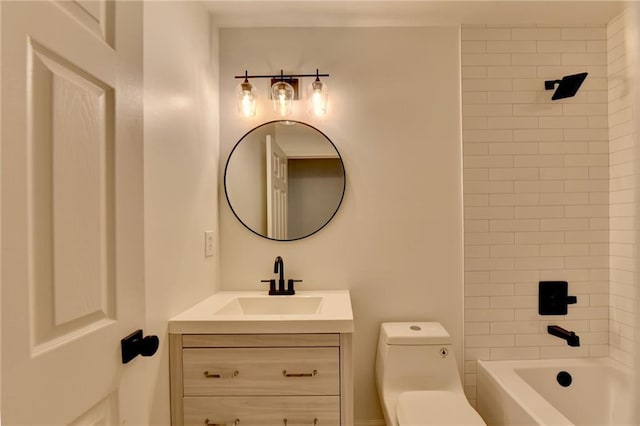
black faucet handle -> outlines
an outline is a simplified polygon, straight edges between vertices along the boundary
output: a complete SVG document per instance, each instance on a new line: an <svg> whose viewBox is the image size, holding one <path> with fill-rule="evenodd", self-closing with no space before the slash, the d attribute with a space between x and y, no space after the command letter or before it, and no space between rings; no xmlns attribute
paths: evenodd
<svg viewBox="0 0 640 426"><path fill-rule="evenodd" d="M304 282L300 279L290 279L288 280L287 293L291 295L295 294L294 283Z"/></svg>
<svg viewBox="0 0 640 426"><path fill-rule="evenodd" d="M261 280L261 282L265 283L269 283L269 294L272 295L276 293L276 289L275 285L276 280L274 279L271 279L267 280Z"/></svg>
<svg viewBox="0 0 640 426"><path fill-rule="evenodd" d="M540 281L539 284L538 313L541 315L567 315L568 311L568 304L577 304L577 297L568 295L568 283L565 281Z"/></svg>

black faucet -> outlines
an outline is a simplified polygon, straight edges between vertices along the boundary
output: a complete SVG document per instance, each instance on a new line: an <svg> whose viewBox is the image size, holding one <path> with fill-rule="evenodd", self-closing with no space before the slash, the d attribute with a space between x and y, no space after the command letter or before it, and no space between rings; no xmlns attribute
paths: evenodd
<svg viewBox="0 0 640 426"><path fill-rule="evenodd" d="M575 332L567 330L559 326L555 325L549 325L547 328L548 333L552 335L563 339L567 341L568 345L574 347L579 347L580 345L579 336L575 334Z"/></svg>
<svg viewBox="0 0 640 426"><path fill-rule="evenodd" d="M276 279L262 280L260 282L265 282L270 284L268 295L295 295L294 283L299 282L303 280L289 279L287 283L287 287L285 290L284 267L284 262L281 256L276 256L274 263L274 273L279 274L278 282L278 286L276 290Z"/></svg>
<svg viewBox="0 0 640 426"><path fill-rule="evenodd" d="M274 273L279 273L278 286L278 293L281 293L285 291L284 284L284 264L283 260L281 256L277 256L275 259L274 264Z"/></svg>

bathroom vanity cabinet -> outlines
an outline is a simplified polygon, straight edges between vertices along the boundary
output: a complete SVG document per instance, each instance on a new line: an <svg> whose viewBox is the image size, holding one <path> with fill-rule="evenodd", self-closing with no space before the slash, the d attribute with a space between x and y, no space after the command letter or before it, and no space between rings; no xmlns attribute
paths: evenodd
<svg viewBox="0 0 640 426"><path fill-rule="evenodd" d="M215 425L290 426L306 425L353 426L352 334L353 322L349 292L342 291L300 292L294 296L271 297L261 292L220 292L171 319L169 323L170 378L171 390L171 418L173 426Z"/></svg>
<svg viewBox="0 0 640 426"><path fill-rule="evenodd" d="M326 425L331 426L350 425L351 382L342 378L351 377L345 370L350 364L350 335L334 333L316 334L243 334L233 335L211 334L170 334L172 425Z"/></svg>

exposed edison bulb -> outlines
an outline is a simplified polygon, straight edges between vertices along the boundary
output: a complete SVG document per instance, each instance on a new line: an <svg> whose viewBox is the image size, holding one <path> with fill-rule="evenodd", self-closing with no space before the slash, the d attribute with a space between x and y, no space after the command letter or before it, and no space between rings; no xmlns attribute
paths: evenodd
<svg viewBox="0 0 640 426"><path fill-rule="evenodd" d="M327 85L321 81L317 76L316 80L309 86L308 95L310 111L313 115L320 116L325 115L327 112L328 90Z"/></svg>
<svg viewBox="0 0 640 426"><path fill-rule="evenodd" d="M251 85L246 78L245 81L238 86L236 92L236 96L238 111L241 114L246 117L250 117L255 116L256 112L256 91L252 84Z"/></svg>
<svg viewBox="0 0 640 426"><path fill-rule="evenodd" d="M292 109L294 94L294 87L285 81L277 81L272 85L271 92L274 109L281 116L286 116L292 114Z"/></svg>

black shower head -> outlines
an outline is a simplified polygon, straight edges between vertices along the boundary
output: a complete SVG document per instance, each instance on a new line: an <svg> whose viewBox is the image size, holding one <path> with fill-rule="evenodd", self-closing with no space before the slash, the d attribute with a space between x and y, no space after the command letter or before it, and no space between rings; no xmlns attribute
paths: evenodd
<svg viewBox="0 0 640 426"><path fill-rule="evenodd" d="M552 90L556 84L559 84L551 99L556 100L575 96L575 95L588 74L587 72L566 76L565 76L560 80L551 80L545 81L545 90Z"/></svg>

